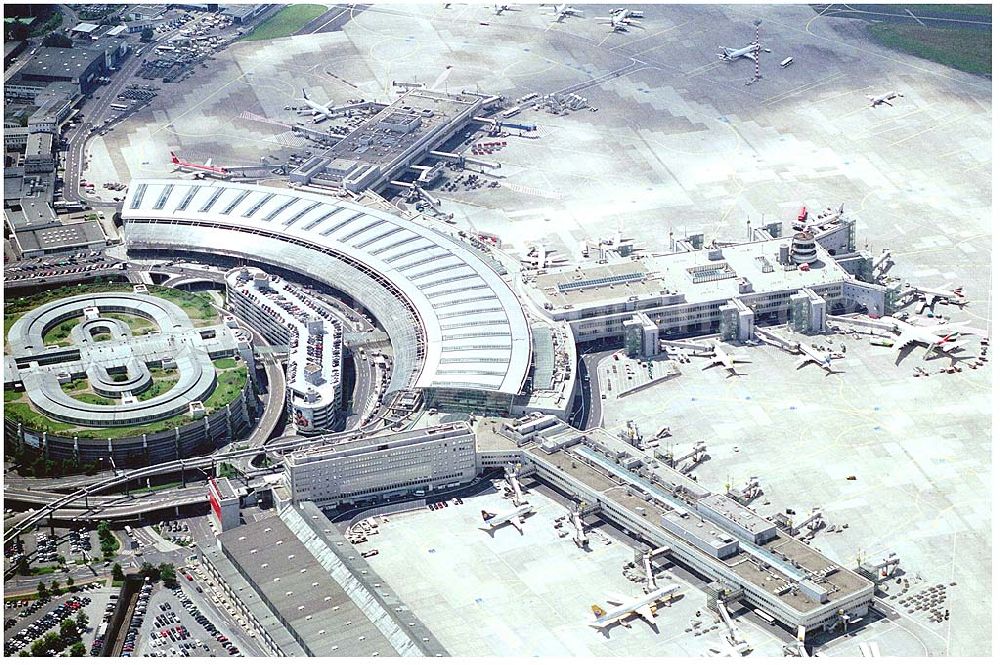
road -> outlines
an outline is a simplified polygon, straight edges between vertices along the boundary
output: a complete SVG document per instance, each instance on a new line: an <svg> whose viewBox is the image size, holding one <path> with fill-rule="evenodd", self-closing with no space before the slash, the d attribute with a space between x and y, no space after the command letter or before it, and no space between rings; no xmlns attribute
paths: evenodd
<svg viewBox="0 0 1000 665"><path fill-rule="evenodd" d="M603 416L601 394L601 389L598 383L598 364L605 358L614 354L616 350L608 350L595 353L579 354L577 377L581 384L580 392L582 403L582 411L574 420L579 429L585 430L601 426ZM589 377L590 381L583 381L584 376Z"/></svg>
<svg viewBox="0 0 1000 665"><path fill-rule="evenodd" d="M81 195L79 183L85 168L86 146L96 130L101 128L111 105L116 102L117 97L131 81L142 65L143 59L133 53L127 57L123 67L113 76L110 84L96 90L92 100L85 102L81 110L86 112L86 120L68 132L66 138L69 148L64 166L63 199L69 201L87 201L93 204L116 205L95 199L89 199ZM141 47L147 53L157 44L173 37L180 29L163 33L160 37Z"/></svg>

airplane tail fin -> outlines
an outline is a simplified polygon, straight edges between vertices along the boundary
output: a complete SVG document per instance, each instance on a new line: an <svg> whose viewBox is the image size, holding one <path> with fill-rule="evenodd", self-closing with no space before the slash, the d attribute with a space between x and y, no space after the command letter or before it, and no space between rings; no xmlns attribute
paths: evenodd
<svg viewBox="0 0 1000 665"><path fill-rule="evenodd" d="M309 100L308 95L305 88L302 88L302 98L305 100Z"/></svg>
<svg viewBox="0 0 1000 665"><path fill-rule="evenodd" d="M483 520L484 521L488 521L493 518L496 517L496 513L491 513L484 510L482 510L481 513Z"/></svg>
<svg viewBox="0 0 1000 665"><path fill-rule="evenodd" d="M607 614L603 608L595 604L590 607L594 615L595 619L599 619Z"/></svg>
<svg viewBox="0 0 1000 665"><path fill-rule="evenodd" d="M179 159L173 151L170 152L171 158L171 163L175 164L179 164Z"/></svg>

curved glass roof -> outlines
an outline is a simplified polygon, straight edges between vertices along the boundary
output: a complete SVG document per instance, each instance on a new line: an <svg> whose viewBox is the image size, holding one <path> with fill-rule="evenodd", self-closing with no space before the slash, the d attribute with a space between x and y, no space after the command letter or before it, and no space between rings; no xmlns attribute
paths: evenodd
<svg viewBox="0 0 1000 665"><path fill-rule="evenodd" d="M472 389L514 394L520 392L530 366L531 340L526 317L512 288L462 241L388 212L314 193L219 181L144 179L131 181L122 214L126 222L148 222L126 226L126 242L152 247L161 239L165 246L249 256L300 272L347 292L374 312L389 333L399 358L412 358L413 387ZM384 297L376 297L366 285L335 276L330 256L346 262L388 288L399 303L396 313L388 310ZM415 344L413 332L402 330L402 324L415 317L421 329L415 337L423 342L421 354L398 346Z"/></svg>

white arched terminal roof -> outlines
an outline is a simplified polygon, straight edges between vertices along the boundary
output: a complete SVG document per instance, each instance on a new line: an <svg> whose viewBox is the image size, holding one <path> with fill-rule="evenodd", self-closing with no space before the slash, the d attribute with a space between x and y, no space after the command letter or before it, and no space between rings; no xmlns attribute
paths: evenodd
<svg viewBox="0 0 1000 665"><path fill-rule="evenodd" d="M396 355L391 389L409 387L485 390L509 394L519 393L529 370L531 354L530 334L524 312L512 289L490 266L461 241L388 212L314 193L219 181L144 179L132 181L124 201L125 240L129 250L164 250L191 251L236 256L298 272L350 294L375 315L391 337Z"/></svg>

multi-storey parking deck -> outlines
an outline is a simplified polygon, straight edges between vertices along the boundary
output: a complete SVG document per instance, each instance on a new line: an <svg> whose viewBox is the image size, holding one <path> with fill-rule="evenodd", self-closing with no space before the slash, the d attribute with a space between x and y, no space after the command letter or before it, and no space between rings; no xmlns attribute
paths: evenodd
<svg viewBox="0 0 1000 665"><path fill-rule="evenodd" d="M234 183L175 180L137 180L132 182L124 201L125 240L130 252L186 252L228 256L305 275L351 295L374 314L391 338L395 355L391 391L408 387L426 388L450 397L472 393L496 395L508 402L521 390L530 367L531 339L522 307L509 285L462 241L388 212L317 194Z"/></svg>
<svg viewBox="0 0 1000 665"><path fill-rule="evenodd" d="M333 429L341 400L341 369L343 358L343 331L341 323L326 309L318 307L306 293L277 276L244 268L231 270L226 277L228 303L235 312L273 343L287 345L289 350L287 385L292 421L299 434L310 434Z"/></svg>

